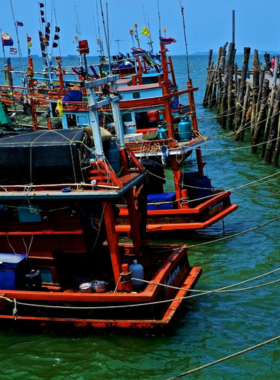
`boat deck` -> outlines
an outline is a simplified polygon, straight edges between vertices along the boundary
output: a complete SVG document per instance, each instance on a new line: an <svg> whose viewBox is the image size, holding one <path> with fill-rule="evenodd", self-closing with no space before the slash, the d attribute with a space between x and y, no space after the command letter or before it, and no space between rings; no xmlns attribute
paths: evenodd
<svg viewBox="0 0 280 380"><path fill-rule="evenodd" d="M145 175L141 173L130 173L118 178L122 187L103 184L76 183L43 185L0 185L0 198L11 199L20 199L28 197L36 197L36 199L48 199L52 196L52 199L69 199L90 198L101 199L108 198L110 199L117 198L139 182Z"/></svg>

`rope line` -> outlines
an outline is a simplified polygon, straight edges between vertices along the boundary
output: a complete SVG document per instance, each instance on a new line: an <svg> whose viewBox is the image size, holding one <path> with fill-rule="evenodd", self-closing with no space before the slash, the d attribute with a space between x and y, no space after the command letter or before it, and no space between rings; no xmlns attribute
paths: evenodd
<svg viewBox="0 0 280 380"><path fill-rule="evenodd" d="M204 365L191 370L183 373L174 377L166 379L167 380L174 380L184 376L186 376L192 373L197 372L201 370L220 363L232 358L236 357L244 353L246 353L253 350L271 343L275 341L280 339L280 335L275 337L268 340L242 350L229 355L217 360Z"/></svg>
<svg viewBox="0 0 280 380"><path fill-rule="evenodd" d="M280 220L280 217L278 217L274 219L265 223L259 225L251 228L247 230L242 231L238 233L218 239L216 239L212 241L207 242L194 245L189 245L188 248L192 248L200 246L202 246L218 242L225 240L230 239L234 237L242 235L246 233L250 232L268 225L277 221Z"/></svg>
<svg viewBox="0 0 280 380"><path fill-rule="evenodd" d="M58 309L69 309L74 310L78 309L83 310L92 310L115 309L130 308L137 307L148 306L166 303L193 298L209 294L218 293L224 293L229 292L228 288L229 289L234 287L263 277L276 272L280 270L280 268L276 268L276 269L261 275L230 285L216 289L212 290L196 290L200 294L196 294L183 297L175 298L167 300L157 301L146 303L108 306L92 307L93 306L85 307L79 306L79 307L51 305L33 304L22 302L16 300L12 300L4 296L0 296L0 299L4 299L10 303L17 302L17 305L27 306L34 307L51 308ZM230 290L232 292L237 291L235 292L255 289L261 287L266 286L280 282L280 279L274 281L246 288ZM184 288L179 288L171 286L164 284L153 282L149 282L152 284L158 285L173 289L182 290L187 290L190 292L194 292L194 289ZM141 279L131 278L137 280L146 281Z"/></svg>

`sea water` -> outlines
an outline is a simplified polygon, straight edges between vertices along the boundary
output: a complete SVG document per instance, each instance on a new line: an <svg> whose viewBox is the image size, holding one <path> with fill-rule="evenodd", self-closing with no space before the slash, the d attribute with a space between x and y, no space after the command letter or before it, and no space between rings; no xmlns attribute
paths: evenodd
<svg viewBox="0 0 280 380"><path fill-rule="evenodd" d="M168 379L278 336L280 327L279 284L263 285L279 279L279 271L251 282L242 284L237 288L242 289L262 284L259 288L225 293L214 293L192 298L187 302L171 327L163 333L147 333L96 331L80 333L51 331L27 332L20 330L0 328L0 380L22 379L35 380L43 379L60 380L68 379L87 380L97 379L108 380L161 380ZM216 122L216 114L202 107L206 81L208 56L190 56L190 75L194 85L200 88L195 94L199 126L202 134L211 138L202 149L203 157L206 162L205 173L211 178L213 186L232 190L231 201L239 205L238 210L208 229L174 236L165 234L153 239L158 243L177 243L189 245L189 258L191 265L203 267L203 273L196 286L197 290L211 291L253 278L271 272L279 267L279 221L272 221L279 217L279 180L272 176L280 170L264 163L259 154L250 154L249 138L244 142L233 142L228 130L223 130ZM279 378L280 344L278 340L269 344L189 375L190 379L214 380L221 379L265 379L275 380ZM176 55L173 60L179 86L182 90L187 80L186 57ZM63 65L77 64L68 59L63 58ZM41 60L37 57L33 63L41 66ZM191 156L184 165L191 166ZM251 187L241 187L251 182Z"/></svg>

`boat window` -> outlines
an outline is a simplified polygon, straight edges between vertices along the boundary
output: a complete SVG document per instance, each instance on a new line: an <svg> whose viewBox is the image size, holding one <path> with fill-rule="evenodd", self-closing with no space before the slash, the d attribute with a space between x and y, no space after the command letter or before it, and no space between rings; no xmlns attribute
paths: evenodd
<svg viewBox="0 0 280 380"><path fill-rule="evenodd" d="M140 92L134 92L133 95L134 100L135 99L139 99L140 97Z"/></svg>
<svg viewBox="0 0 280 380"><path fill-rule="evenodd" d="M158 83L158 77L156 76L152 76L154 77L143 77L142 79L142 83L145 84L153 84Z"/></svg>
<svg viewBox="0 0 280 380"><path fill-rule="evenodd" d="M131 122L132 120L132 114L130 113L124 113L122 116L123 122Z"/></svg>
<svg viewBox="0 0 280 380"><path fill-rule="evenodd" d="M80 126L86 126L90 125L89 119L88 116L84 115L82 116L78 115L80 116L77 116L77 125Z"/></svg>
<svg viewBox="0 0 280 380"><path fill-rule="evenodd" d="M67 124L68 128L75 127L77 127L76 116L75 114L68 114L66 115L67 119Z"/></svg>

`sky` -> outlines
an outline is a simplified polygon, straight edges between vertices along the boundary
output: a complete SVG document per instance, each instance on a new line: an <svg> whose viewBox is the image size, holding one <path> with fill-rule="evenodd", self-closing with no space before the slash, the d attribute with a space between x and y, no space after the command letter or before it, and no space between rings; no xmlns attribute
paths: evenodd
<svg viewBox="0 0 280 380"><path fill-rule="evenodd" d="M149 25L155 53L159 50L159 28L163 36L175 38L177 42L168 46L169 52L174 55L186 54L181 4L184 8L185 28L189 55L199 52L208 52L210 48L215 52L226 42L232 42L232 11L235 10L235 40L238 53L242 53L245 45L260 51L280 51L279 42L279 20L275 15L280 15L280 0L265 1L261 0L40 0L45 6L40 10L44 10L46 21L50 22L52 27L59 26L60 47L53 50L54 57L60 55L64 56L77 54L75 40L76 35L82 40L87 39L89 43L90 56L98 56L97 38L100 36L106 48L104 33L104 23L109 25L109 43L111 55L117 54L118 50L124 53L130 52L132 46L136 44L129 32L137 23L141 47L148 50L148 38L140 33L143 27ZM1 9L0 20L0 28L2 32L9 33L15 42L13 47L17 47L17 39L13 16L15 20L24 23L18 29L20 45L23 57L27 55L27 44L26 39L27 33L32 39L31 54L40 54L38 31L41 27L39 14L39 0L0 0ZM102 1L104 21L101 16L100 1ZM10 48L6 47L4 52L8 57Z"/></svg>

